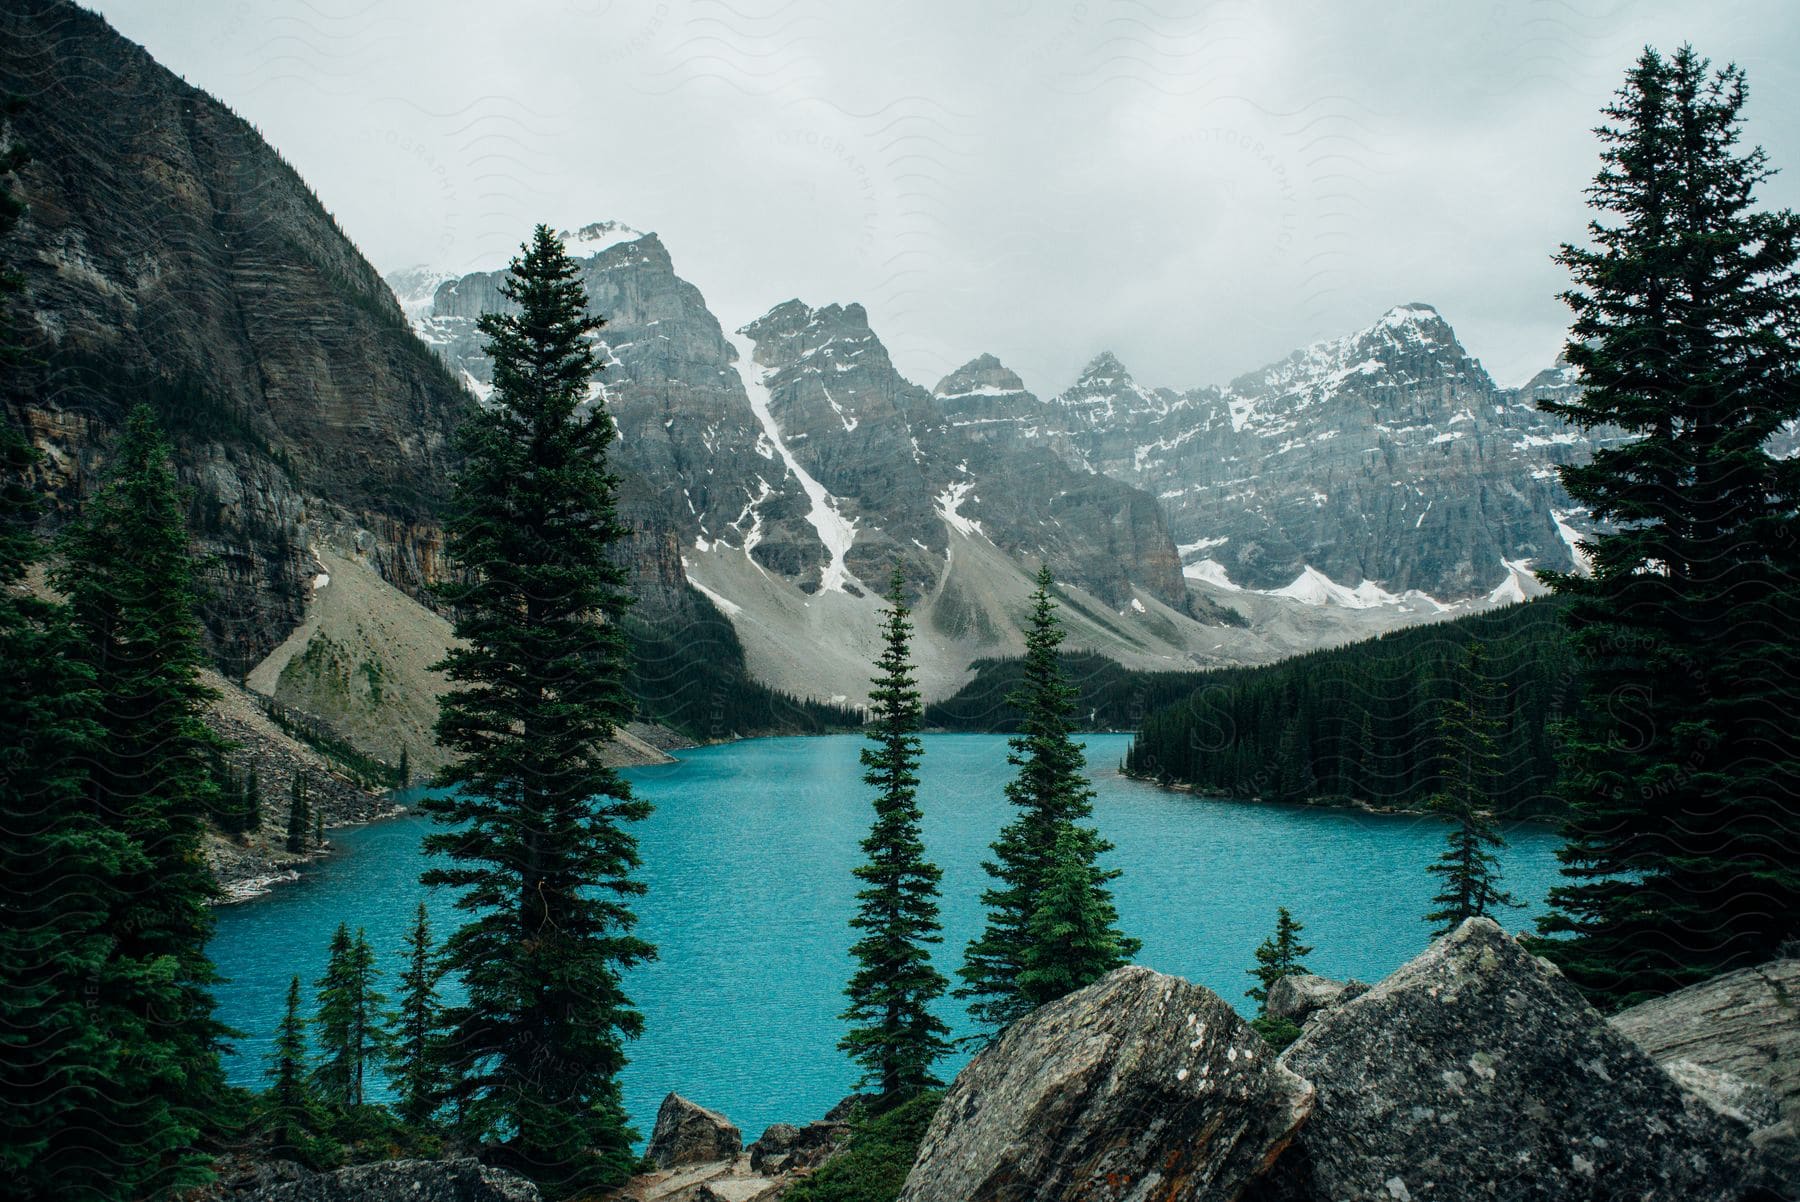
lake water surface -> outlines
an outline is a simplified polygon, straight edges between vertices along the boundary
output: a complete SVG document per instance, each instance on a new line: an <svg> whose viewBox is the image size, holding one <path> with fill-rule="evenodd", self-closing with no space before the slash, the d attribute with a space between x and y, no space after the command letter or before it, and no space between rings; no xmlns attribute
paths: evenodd
<svg viewBox="0 0 1800 1202"><path fill-rule="evenodd" d="M672 1089L730 1116L752 1140L772 1121L811 1121L849 1092L857 1074L837 1051L856 884L851 874L873 811L858 761L859 737L755 740L688 751L674 764L630 770L634 787L657 808L637 829L649 893L638 902L642 935L660 946L660 960L629 975L627 988L646 1017L646 1034L628 1048L625 1103L645 1136L662 1096ZM1436 881L1424 869L1441 851L1444 827L1424 818L1204 800L1122 778L1116 771L1130 735L1085 737L1097 794L1094 821L1117 848L1110 856L1122 926L1144 941L1139 963L1204 984L1242 1007L1254 947L1273 929L1276 906L1287 905L1304 924L1313 972L1374 981L1424 948L1430 931L1423 921ZM309 985L321 974L329 935L340 921L365 928L391 972L418 901L427 900L440 939L456 920L447 895L420 887L422 818L403 818L334 834L340 854L264 899L222 910L211 950L228 983L219 989L222 1019L245 1034L227 1068L234 1082L259 1085L290 975ZM964 945L980 928L981 859L1010 810L1001 793L1009 774L1002 735L928 735L921 795L929 853L942 869L944 941L937 953L939 968L952 978ZM1521 827L1502 856L1508 887L1530 906L1502 919L1509 930L1528 926L1556 878L1555 835L1540 827ZM946 999L941 1013L959 1035L969 1032L959 1005ZM944 1065L946 1081L967 1056Z"/></svg>

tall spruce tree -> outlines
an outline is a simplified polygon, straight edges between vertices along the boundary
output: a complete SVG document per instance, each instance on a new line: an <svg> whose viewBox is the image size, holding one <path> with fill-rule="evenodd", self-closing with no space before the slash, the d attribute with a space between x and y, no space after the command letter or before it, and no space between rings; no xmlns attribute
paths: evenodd
<svg viewBox="0 0 1800 1202"><path fill-rule="evenodd" d="M199 1132L191 1115L169 1101L181 1083L173 1073L172 1048L148 1016L181 1002L171 984L157 979L154 964L118 956L116 930L128 903L121 884L149 870L148 857L95 803L87 773L103 738L95 679L66 606L33 595L25 586L26 575L43 551L34 529L41 501L26 479L37 457L19 434L0 425L0 1098L0 1165L15 1196L31 1200L72 1197L125 1200L202 1182L204 1160L191 1150Z"/></svg>
<svg viewBox="0 0 1800 1202"><path fill-rule="evenodd" d="M336 1159L337 1149L328 1132L325 1112L313 1087L307 1064L308 1056L304 1019L301 1013L301 985L298 975L292 978L268 1066L269 1087L260 1100L263 1126L269 1140L271 1155L279 1159L291 1159L315 1168L322 1168Z"/></svg>
<svg viewBox="0 0 1800 1202"><path fill-rule="evenodd" d="M404 1126L416 1136L431 1128L442 1098L442 1085L436 1070L439 1043L443 1034L443 1009L436 990L441 974L436 960L426 906L421 902L406 940L397 1009L389 1021L393 1037L389 1046L389 1067L396 1094L395 1111Z"/></svg>
<svg viewBox="0 0 1800 1202"><path fill-rule="evenodd" d="M1688 46L1669 59L1647 49L1604 114L1602 166L1591 188L1590 246L1565 245L1558 257L1575 281L1564 297L1575 315L1565 355L1581 374L1581 394L1541 406L1586 429L1613 428L1631 436L1559 471L1568 492L1611 530L1587 539L1593 574L1546 577L1568 601L1567 622L1590 702L1566 725L1560 786L1572 810L1562 855L1567 882L1552 892L1541 948L1601 1007L1617 1007L1768 957L1800 931L1800 730L1791 715L1800 666L1800 460L1771 455L1769 438L1800 416L1800 216L1756 210L1755 188L1772 173L1761 150L1738 147L1746 78L1735 66L1716 72Z"/></svg>
<svg viewBox="0 0 1800 1202"><path fill-rule="evenodd" d="M1300 943L1298 939L1305 926L1293 918L1289 910L1279 906L1276 931L1255 949L1256 966L1248 971L1257 983L1245 995L1257 1003L1259 1016L1267 1003L1268 991L1284 976L1306 974L1309 970L1300 960L1315 949Z"/></svg>
<svg viewBox="0 0 1800 1202"><path fill-rule="evenodd" d="M190 539L167 445L149 408L138 405L113 444L108 475L65 533L52 581L64 594L98 693L101 737L89 761L88 795L102 823L124 835L141 853L119 877L109 932L114 942L114 963L129 979L118 986L139 1022L130 1079L114 1084L122 1094L164 1099L175 1122L194 1135L217 1130L225 1120L220 1049L227 1030L216 1018L212 988L219 978L205 948L214 923L209 905L217 891L202 849L208 816L218 805L213 766L222 744L202 720L212 693L198 678L203 659ZM196 1158L191 1139L184 1148L145 1146L144 1152L185 1180Z"/></svg>
<svg viewBox="0 0 1800 1202"><path fill-rule="evenodd" d="M1492 813L1497 785L1502 778L1498 741L1501 729L1499 687L1489 671L1485 645L1476 640L1466 649L1459 694L1442 701L1438 732L1442 749L1439 791L1428 802L1430 808L1450 821L1445 852L1427 870L1441 878L1443 889L1432 899L1437 907L1424 918L1437 926L1436 935L1447 934L1468 918L1489 915L1498 908L1521 905L1501 886L1502 876L1494 850L1506 846Z"/></svg>
<svg viewBox="0 0 1800 1202"><path fill-rule="evenodd" d="M1126 962L1118 932L1116 912L1099 879L1100 873L1084 853L1082 832L1071 823L1060 828L1036 907L1028 922L1019 987L1024 1000L1036 1007L1087 986Z"/></svg>
<svg viewBox="0 0 1800 1202"><path fill-rule="evenodd" d="M447 526L449 548L465 577L446 588L459 641L442 664L453 686L442 700L437 735L458 760L436 777L443 791L420 803L445 829L426 838L426 850L449 861L424 873L425 884L455 887L466 922L446 940L445 960L467 988L467 1002L455 1008L442 1062L462 1134L558 1197L619 1183L636 1163L617 1078L642 1019L622 989L621 972L654 956L654 947L632 934L638 852L627 825L650 812L602 757L609 736L630 716L623 620L629 601L617 546L624 537L606 459L615 428L601 403L588 404L589 381L599 367L590 336L602 323L589 315L577 270L550 229L540 225L500 289L514 311L479 319L493 365L494 392L461 428L464 461Z"/></svg>
<svg viewBox="0 0 1800 1202"><path fill-rule="evenodd" d="M382 1006L386 999L377 989L378 972L375 956L363 930L351 935L347 924L340 924L332 938L325 974L315 983L318 991L315 1021L320 1061L315 1077L328 1103L349 1110L364 1105L366 1075L371 1064L380 1061L388 1050L389 1038Z"/></svg>
<svg viewBox="0 0 1800 1202"><path fill-rule="evenodd" d="M1107 884L1119 875L1118 870L1099 870L1095 861L1112 846L1080 823L1091 816L1093 791L1086 778L1081 746L1073 739L1076 690L1066 682L1058 652L1064 637L1053 597L1054 580L1046 564L1038 572L1027 629L1022 684L1006 701L1022 713L1022 731L1010 741L1009 763L1019 771L1006 787L1006 797L1020 812L991 846L995 857L982 865L995 884L981 896L989 915L983 933L968 944L957 996L968 999L971 1017L992 1030L1002 1029L1040 1004L1020 984L1034 938L1029 926L1043 899L1043 888L1065 829L1073 828L1075 857L1091 870L1090 888L1095 904L1110 913L1112 904ZM1134 956L1142 944L1115 931L1113 936L1122 960Z"/></svg>
<svg viewBox="0 0 1800 1202"><path fill-rule="evenodd" d="M875 1086L884 1107L941 1084L931 1066L949 1050L947 1026L931 1012L931 1004L945 992L948 980L931 965L930 946L941 942L937 896L941 871L925 858L917 793L923 708L910 653L912 629L903 576L897 567L892 577L883 624L884 646L870 692L869 746L861 751L865 783L876 790L874 823L861 845L867 860L853 871L864 887L858 892L859 908L849 925L862 934L850 950L857 965L845 991L851 1003L842 1016L853 1027L838 1045L865 1069L862 1084Z"/></svg>

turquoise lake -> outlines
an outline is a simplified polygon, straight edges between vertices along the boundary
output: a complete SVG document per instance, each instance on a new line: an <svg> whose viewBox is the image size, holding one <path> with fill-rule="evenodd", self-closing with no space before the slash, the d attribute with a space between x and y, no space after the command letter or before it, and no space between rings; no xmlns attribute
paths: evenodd
<svg viewBox="0 0 1800 1202"><path fill-rule="evenodd" d="M683 752L678 763L630 771L634 787L657 808L637 829L649 893L639 901L640 934L659 945L661 959L630 974L628 989L647 1019L624 1079L627 1107L645 1136L663 1095L673 1090L729 1115L751 1141L772 1121L809 1122L849 1092L857 1073L837 1051L855 887L851 872L872 813L858 760L860 737L755 740ZM1084 739L1096 791L1095 822L1116 847L1110 857L1122 926L1144 942L1138 962L1203 983L1242 1007L1254 947L1273 929L1277 905L1287 905L1304 924L1313 972L1374 981L1424 948L1434 879L1424 870L1441 850L1444 827L1430 819L1199 799L1123 778L1116 772L1130 735L1096 735ZM440 939L455 919L447 896L420 887L422 818L401 818L332 835L339 854L262 899L221 910L211 950L227 983L218 990L222 1020L243 1033L227 1069L238 1084L259 1085L288 981L297 972L308 987L322 970L327 940L339 921L366 928L391 973L418 900L428 901ZM981 859L1010 810L1000 792L1009 774L1003 735L927 736L921 795L929 853L942 869L944 940L936 955L948 976L980 924ZM1528 927L1556 878L1555 834L1534 826L1511 829L1502 860L1507 886L1529 906L1502 917L1509 931ZM959 1035L969 1032L959 1005L946 999L941 1013ZM947 1080L967 1057L943 1065Z"/></svg>

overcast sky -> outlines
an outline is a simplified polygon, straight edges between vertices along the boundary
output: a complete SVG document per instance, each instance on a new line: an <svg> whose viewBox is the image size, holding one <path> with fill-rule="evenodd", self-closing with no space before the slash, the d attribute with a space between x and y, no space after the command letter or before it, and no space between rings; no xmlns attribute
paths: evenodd
<svg viewBox="0 0 1800 1202"><path fill-rule="evenodd" d="M1043 396L1062 390L1097 350L1114 349L1143 383L1184 387L1221 382L1311 341L1364 327L1395 302L1433 302L1502 384L1518 384L1556 356L1564 323L1553 249L1584 229L1583 190L1595 167L1597 111L1644 43L1670 50L1681 41L1750 72L1749 136L1791 171L1763 189L1769 203L1800 206L1800 4L1608 0L1183 2L1179 0L489 0L96 0L100 11L164 63L249 118L298 169L378 268L496 266L539 219L565 228L609 217L658 234L729 330L793 295L813 305L860 300L903 371L926 386L978 352L993 351Z"/></svg>

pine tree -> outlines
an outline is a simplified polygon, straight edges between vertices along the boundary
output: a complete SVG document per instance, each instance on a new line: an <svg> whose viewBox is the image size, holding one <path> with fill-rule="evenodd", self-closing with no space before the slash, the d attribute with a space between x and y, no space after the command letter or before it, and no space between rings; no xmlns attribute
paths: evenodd
<svg viewBox="0 0 1800 1202"><path fill-rule="evenodd" d="M371 1062L377 1062L387 1053L388 1039L382 1007L387 998L376 989L378 974L374 953L362 929L352 937L346 924L340 924L333 936L324 975L316 982L317 1002L316 1023L321 1060L314 1076L327 1101L348 1111L364 1105L366 1073Z"/></svg>
<svg viewBox="0 0 1800 1202"><path fill-rule="evenodd" d="M1442 702L1438 733L1443 749L1440 791L1432 797L1429 808L1451 821L1445 853L1427 869L1442 878L1444 890L1432 898L1438 908L1425 915L1425 921L1437 924L1436 935L1448 934L1468 918L1489 915L1496 908L1521 905L1501 885L1501 874L1494 850L1506 846L1491 812L1494 791L1502 776L1498 742L1500 734L1500 692L1488 668L1486 647L1478 641L1470 643L1465 655L1461 695Z"/></svg>
<svg viewBox="0 0 1800 1202"><path fill-rule="evenodd" d="M180 1084L169 1071L168 1045L143 1017L153 1006L179 1002L144 962L116 956L115 924L129 902L120 884L149 870L146 854L96 804L86 772L103 738L95 680L67 607L33 595L23 584L43 551L34 529L42 503L26 479L37 457L20 435L0 425L0 1098L0 1161L12 1196L28 1199L67 1198L128 1199L204 1181L204 1160L191 1151L199 1131L168 1098Z"/></svg>
<svg viewBox="0 0 1800 1202"><path fill-rule="evenodd" d="M454 1009L443 1062L464 1139L488 1142L496 1157L534 1178L553 1198L618 1183L636 1162L616 1077L625 1063L624 1044L643 1024L622 988L621 972L654 956L654 947L631 934L638 853L627 826L650 810L602 758L607 739L630 715L623 619L629 601L616 549L626 534L615 513L616 483L605 463L615 429L603 406L586 400L597 365L579 272L549 229L540 225L501 290L517 314L486 314L479 321L493 365L494 393L464 424L459 439L465 458L447 525L449 549L466 576L444 590L456 613L457 643L442 664L453 686L441 703L438 739L460 758L436 778L445 792L421 804L445 829L426 838L427 850L449 861L424 873L425 884L456 887L466 922L446 941L445 959L467 988L467 1003Z"/></svg>
<svg viewBox="0 0 1800 1202"><path fill-rule="evenodd" d="M853 870L864 886L858 893L859 909L849 924L862 934L850 951L858 966L845 991L851 1003L842 1016L853 1027L838 1046L865 1069L862 1084L874 1084L885 1107L942 1084L931 1066L950 1049L947 1026L930 1011L948 983L931 964L929 946L941 942L937 897L941 871L925 859L917 792L923 708L910 655L912 625L905 599L903 575L895 568L883 626L884 644L870 694L869 746L861 751L865 783L876 790L874 823L861 845L867 861Z"/></svg>
<svg viewBox="0 0 1800 1202"><path fill-rule="evenodd" d="M435 1069L443 1027L443 1010L436 991L440 973L435 957L426 906L421 902L406 942L398 1008L389 1020L392 1034L389 1063L397 1095L395 1110L402 1124L416 1136L430 1128L441 1103L442 1087Z"/></svg>
<svg viewBox="0 0 1800 1202"><path fill-rule="evenodd" d="M1033 939L1029 926L1041 903L1044 883L1065 828L1074 828L1079 859L1090 868L1112 846L1080 823L1091 816L1093 792L1086 779L1081 746L1073 740L1075 689L1066 683L1058 653L1064 636L1052 597L1053 580L1047 564L1039 569L1027 631L1022 684L1006 701L1022 713L1022 732L1011 740L1008 761L1019 773L1006 787L1007 798L1020 812L991 846L995 857L982 866L996 884L982 894L989 918L982 934L968 944L957 997L968 998L970 1015L979 1023L994 1029L1003 1028L1035 1007L1019 983ZM1093 870L1091 888L1096 904L1111 908L1109 884L1119 870ZM1128 960L1140 949L1140 942L1114 933L1120 957Z"/></svg>
<svg viewBox="0 0 1800 1202"><path fill-rule="evenodd" d="M291 982L269 1065L270 1087L261 1100L263 1123L270 1139L270 1154L277 1159L292 1159L314 1168L324 1167L336 1159L336 1147L326 1130L326 1119L307 1069L308 1051L300 1008L301 987L298 975Z"/></svg>
<svg viewBox="0 0 1800 1202"><path fill-rule="evenodd" d="M1570 601L1566 619L1590 701L1566 727L1560 786L1572 809L1562 856L1567 883L1555 889L1541 931L1565 937L1538 944L1598 1005L1615 1007L1770 957L1800 930L1800 728L1792 720L1791 684L1800 668L1800 461L1773 457L1768 439L1800 415L1800 215L1755 210L1755 188L1772 173L1762 151L1738 148L1746 85L1737 67L1716 72L1688 46L1669 59L1646 49L1605 114L1603 164L1590 190L1590 247L1565 246L1558 258L1575 280L1564 297L1575 315L1565 356L1582 374L1580 395L1541 405L1584 429L1613 428L1630 436L1559 472L1570 495L1612 530L1586 539L1594 573L1546 577Z"/></svg>
<svg viewBox="0 0 1800 1202"><path fill-rule="evenodd" d="M126 1097L136 1089L166 1099L176 1122L193 1133L215 1130L223 1123L224 1080L218 1057L226 1030L216 1019L212 988L218 978L205 946L214 925L209 903L218 893L202 850L208 817L218 803L213 764L223 745L202 720L212 693L198 678L203 658L188 530L166 443L148 406L136 407L112 447L112 469L65 534L52 582L69 598L69 608L98 691L101 738L89 763L89 795L103 822L141 850L142 857L118 879L118 901L110 922L115 965L129 966L131 1005L143 1029L131 1059L138 1081L115 1084ZM196 1157L190 1148L151 1151L185 1180Z"/></svg>
<svg viewBox="0 0 1800 1202"><path fill-rule="evenodd" d="M306 850L308 833L311 825L311 816L303 778L296 772L291 781L290 811L284 848L291 854L301 854Z"/></svg>
<svg viewBox="0 0 1800 1202"><path fill-rule="evenodd" d="M1038 904L1029 921L1019 984L1021 995L1033 1006L1041 1005L1087 986L1126 962L1117 930L1117 914L1098 878L1100 874L1084 854L1082 832L1072 824L1061 827L1043 884Z"/></svg>
<svg viewBox="0 0 1800 1202"><path fill-rule="evenodd" d="M404 789L410 787L412 778L408 745L402 744L399 762L397 770L397 788Z"/></svg>
<svg viewBox="0 0 1800 1202"><path fill-rule="evenodd" d="M1278 980L1285 976L1306 974L1310 971L1299 961L1315 949L1299 943L1299 936L1304 929L1303 924L1295 921L1286 907L1279 907L1275 933L1261 943L1255 951L1256 967L1247 971L1258 982L1245 995L1257 1003L1259 1016L1264 1012L1269 991Z"/></svg>

